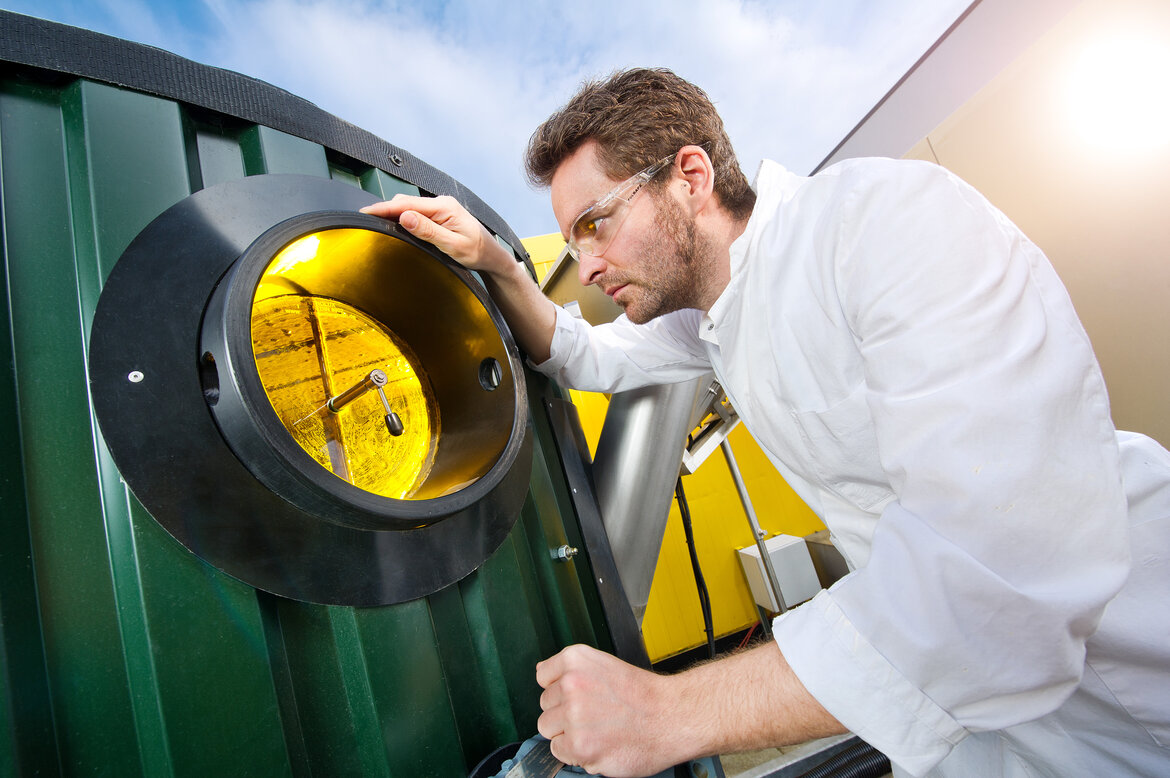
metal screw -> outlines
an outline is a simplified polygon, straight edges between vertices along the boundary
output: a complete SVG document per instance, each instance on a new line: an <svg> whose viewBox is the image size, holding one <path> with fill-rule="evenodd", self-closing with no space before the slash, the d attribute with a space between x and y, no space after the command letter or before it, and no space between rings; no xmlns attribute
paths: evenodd
<svg viewBox="0 0 1170 778"><path fill-rule="evenodd" d="M564 544L554 551L554 558L560 561L567 561L578 554L578 549L567 544Z"/></svg>
<svg viewBox="0 0 1170 778"><path fill-rule="evenodd" d="M133 383L138 383L144 380L144 375L141 371L135 370L130 372L127 376L128 380Z"/></svg>
<svg viewBox="0 0 1170 778"><path fill-rule="evenodd" d="M709 772L703 764L698 762L693 762L691 766L693 775L697 778L708 778Z"/></svg>
<svg viewBox="0 0 1170 778"><path fill-rule="evenodd" d="M402 157L396 153L389 153L389 159L392 164L399 167L403 166L404 162Z"/></svg>

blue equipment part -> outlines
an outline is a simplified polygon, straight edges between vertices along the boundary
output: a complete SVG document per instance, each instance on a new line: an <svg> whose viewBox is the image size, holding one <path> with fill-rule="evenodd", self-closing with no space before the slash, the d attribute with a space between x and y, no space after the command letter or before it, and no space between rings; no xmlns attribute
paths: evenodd
<svg viewBox="0 0 1170 778"><path fill-rule="evenodd" d="M539 734L521 743L515 755L510 759L504 761L499 771L492 778L569 778L583 776L587 778L605 778L600 775L586 772L582 767L564 765L551 755L549 740ZM725 778L719 761L714 756L688 762L685 766L685 775L703 778ZM680 774L677 768L673 767L647 778L673 778Z"/></svg>

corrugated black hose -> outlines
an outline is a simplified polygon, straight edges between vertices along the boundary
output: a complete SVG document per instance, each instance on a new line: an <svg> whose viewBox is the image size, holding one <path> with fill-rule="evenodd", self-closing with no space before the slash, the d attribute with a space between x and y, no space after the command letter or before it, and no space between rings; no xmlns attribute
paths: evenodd
<svg viewBox="0 0 1170 778"><path fill-rule="evenodd" d="M800 778L879 778L891 772L890 762L887 757L865 742L858 742L805 774Z"/></svg>
<svg viewBox="0 0 1170 778"><path fill-rule="evenodd" d="M693 533L691 518L680 476L676 483L675 493L679 507L694 576L702 610L710 658L714 658L716 653L712 614L709 593L702 574Z"/></svg>

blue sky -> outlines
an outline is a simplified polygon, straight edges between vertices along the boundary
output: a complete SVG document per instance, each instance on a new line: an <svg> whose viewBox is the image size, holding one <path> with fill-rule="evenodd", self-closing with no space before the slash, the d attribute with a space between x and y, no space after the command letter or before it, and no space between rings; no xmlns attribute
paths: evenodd
<svg viewBox="0 0 1170 778"><path fill-rule="evenodd" d="M774 159L802 174L814 168L965 9L971 0L594 0L588 3L545 0L449 0L442 2L367 0L0 0L0 7L150 44L206 64L227 68L275 84L405 149L464 183L501 214L521 237L558 231L545 192L529 188L522 173L522 152L532 129L567 99L581 82L629 66L666 66L705 89L719 107L745 170L752 175L763 157Z"/></svg>

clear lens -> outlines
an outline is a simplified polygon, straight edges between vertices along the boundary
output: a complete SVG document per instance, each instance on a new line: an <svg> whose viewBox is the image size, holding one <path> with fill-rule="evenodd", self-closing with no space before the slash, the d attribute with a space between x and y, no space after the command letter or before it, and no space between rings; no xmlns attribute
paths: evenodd
<svg viewBox="0 0 1170 778"><path fill-rule="evenodd" d="M596 256L603 254L616 235L629 212L629 205L640 190L675 158L672 154L622 182L610 192L582 213L574 222L569 232L568 248L570 256L577 260L581 254Z"/></svg>
<svg viewBox="0 0 1170 778"><path fill-rule="evenodd" d="M579 252L591 255L599 255L607 248L628 211L629 198L614 198L608 204L593 206L574 223L570 237L570 245L576 249L574 256Z"/></svg>

